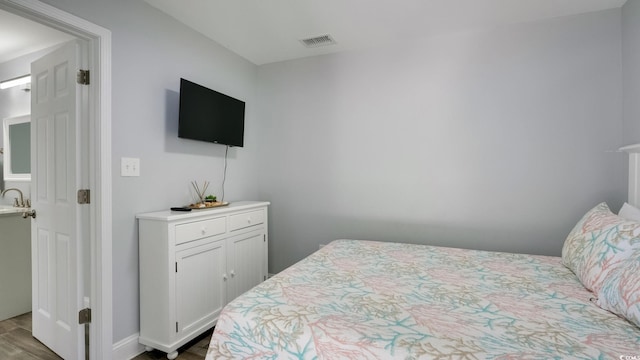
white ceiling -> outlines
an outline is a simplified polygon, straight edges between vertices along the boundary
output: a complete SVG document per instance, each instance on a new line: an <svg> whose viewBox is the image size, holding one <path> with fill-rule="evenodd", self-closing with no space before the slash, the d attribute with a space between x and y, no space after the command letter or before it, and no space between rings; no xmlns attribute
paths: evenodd
<svg viewBox="0 0 640 360"><path fill-rule="evenodd" d="M0 10L0 63L43 49L64 42L68 41L74 37L32 21L2 10Z"/></svg>
<svg viewBox="0 0 640 360"><path fill-rule="evenodd" d="M321 0L144 0L159 9L252 62L258 65L285 60L368 47L373 47L417 37L423 37L445 32L531 21L621 7L626 0ZM337 45L310 49L303 47L299 39L329 34L336 40Z"/></svg>
<svg viewBox="0 0 640 360"><path fill-rule="evenodd" d="M147 2L252 62L258 65L291 59L383 45L394 42L446 32L512 23L524 22L620 7L627 0L349 0L234 0L144 0ZM0 9L0 63L70 40L72 36L4 11ZM337 41L337 45L315 48L304 48L299 39L329 34Z"/></svg>

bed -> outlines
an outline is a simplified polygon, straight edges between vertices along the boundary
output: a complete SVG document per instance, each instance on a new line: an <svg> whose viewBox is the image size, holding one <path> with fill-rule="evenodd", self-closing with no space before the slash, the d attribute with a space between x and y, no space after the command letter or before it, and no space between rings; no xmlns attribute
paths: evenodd
<svg viewBox="0 0 640 360"><path fill-rule="evenodd" d="M615 358L627 354L640 355L640 328L592 303L593 296L561 262L561 258L393 243L350 240L337 240L228 304L219 318L206 359L367 359L458 358L462 359L557 358Z"/></svg>
<svg viewBox="0 0 640 360"><path fill-rule="evenodd" d="M206 359L374 359L640 359L640 218L634 219L611 212L603 202L585 214L566 239L561 257L540 256L363 240L337 240L232 301L222 310L210 342ZM637 204L638 192L630 188L629 199ZM636 155L631 172L640 167L640 157Z"/></svg>

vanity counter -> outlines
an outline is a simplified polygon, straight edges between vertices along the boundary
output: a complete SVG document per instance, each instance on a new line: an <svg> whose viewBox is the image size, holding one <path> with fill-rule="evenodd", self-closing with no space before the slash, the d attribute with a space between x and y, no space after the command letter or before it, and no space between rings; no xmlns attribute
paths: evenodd
<svg viewBox="0 0 640 360"><path fill-rule="evenodd" d="M19 215L23 213L25 211L29 210L29 208L21 208L5 205L0 205L0 216L11 215Z"/></svg>

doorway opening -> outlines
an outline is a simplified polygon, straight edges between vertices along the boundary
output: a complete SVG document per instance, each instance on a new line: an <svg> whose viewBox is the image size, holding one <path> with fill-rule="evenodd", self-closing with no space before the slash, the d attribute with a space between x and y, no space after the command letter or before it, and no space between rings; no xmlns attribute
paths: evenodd
<svg viewBox="0 0 640 360"><path fill-rule="evenodd" d="M3 155L0 159L3 163L2 186L3 191L0 200L5 211L2 221L2 249L4 260L0 262L0 288L4 289L0 297L0 330L0 348L7 350L1 357L10 359L23 357L27 353L39 358L57 358L56 354L34 338L33 330L32 297L32 274L38 270L36 264L32 263L31 218L19 216L23 213L30 210L33 197L31 154L31 63L53 52L63 44L77 38L73 36L0 9L0 38L20 39L12 42L2 41L0 48L0 116L2 120L2 140ZM82 273L90 273L88 262Z"/></svg>
<svg viewBox="0 0 640 360"><path fill-rule="evenodd" d="M77 257L85 256L87 265L86 279L78 278L78 285L87 287L87 295L79 306L91 307L92 317L90 328L90 347L89 354L92 359L110 359L112 351L111 246L111 151L110 147L111 87L110 79L111 55L111 36L109 31L105 29L46 4L30 0L0 0L0 9L65 33L85 43L87 51L87 68L91 73L92 81L83 100L82 108L86 110L86 117L81 119L86 130L81 136L83 144L81 148L88 153L88 161L79 165L88 175L87 186L92 192L91 203L86 205L86 215L81 220L87 227L86 252ZM78 354L84 354L84 341L77 339ZM83 327L77 334L83 334ZM79 328L79 324L70 324Z"/></svg>

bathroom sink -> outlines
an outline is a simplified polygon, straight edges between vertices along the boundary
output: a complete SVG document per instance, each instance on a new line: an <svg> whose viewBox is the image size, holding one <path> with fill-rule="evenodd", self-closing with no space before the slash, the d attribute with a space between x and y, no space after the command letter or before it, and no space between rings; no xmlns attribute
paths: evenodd
<svg viewBox="0 0 640 360"><path fill-rule="evenodd" d="M10 206L0 205L0 214L23 213L21 212L25 212L23 211L28 210L28 208L19 208Z"/></svg>

